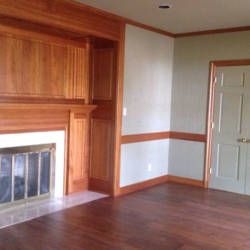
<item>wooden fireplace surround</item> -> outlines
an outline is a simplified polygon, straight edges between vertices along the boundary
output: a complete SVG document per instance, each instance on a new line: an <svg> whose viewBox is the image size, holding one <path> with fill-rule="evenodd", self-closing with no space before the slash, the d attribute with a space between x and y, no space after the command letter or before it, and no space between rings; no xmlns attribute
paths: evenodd
<svg viewBox="0 0 250 250"><path fill-rule="evenodd" d="M119 188L119 169L120 155L122 95L125 21L116 18L112 15L70 0L17 0L13 1L0 0L0 134L61 130L65 130L65 194L79 192L90 188L116 195ZM102 167L108 167L107 174L101 169L93 170L90 165L99 166L98 154L102 154L99 159L107 161ZM100 144L100 140L104 141L109 148L107 160L96 144ZM105 75L98 71L101 65L105 65ZM93 66L98 68L93 74ZM106 90L100 85L103 81Z"/></svg>
<svg viewBox="0 0 250 250"><path fill-rule="evenodd" d="M65 130L65 163L64 170L65 174L64 185L64 193L67 194L89 189L88 188L88 170L89 138L89 122L91 111L95 109L95 105L43 104L0 104L0 134L13 133L48 131Z"/></svg>

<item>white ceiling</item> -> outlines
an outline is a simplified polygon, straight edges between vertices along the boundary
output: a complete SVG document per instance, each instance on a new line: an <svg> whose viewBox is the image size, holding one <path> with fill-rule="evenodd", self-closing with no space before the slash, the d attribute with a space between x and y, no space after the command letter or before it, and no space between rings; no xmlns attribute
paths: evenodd
<svg viewBox="0 0 250 250"><path fill-rule="evenodd" d="M161 0L76 0L78 1L97 8L102 9L127 18L158 28L174 33L179 33L208 30L213 29L227 28L245 26L250 26L250 0L165 0L167 1ZM164 10L158 8L159 3L168 3L174 6L170 9Z"/></svg>

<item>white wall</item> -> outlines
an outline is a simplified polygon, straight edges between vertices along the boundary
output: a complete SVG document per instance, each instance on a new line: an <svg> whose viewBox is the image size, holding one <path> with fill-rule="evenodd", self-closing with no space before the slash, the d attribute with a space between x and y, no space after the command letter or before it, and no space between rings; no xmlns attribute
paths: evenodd
<svg viewBox="0 0 250 250"><path fill-rule="evenodd" d="M250 31L245 32L241 32L207 35L193 37L179 38L175 39L174 62L171 117L171 131L175 131L206 134L206 129L209 77L209 62L216 60L224 60L250 58ZM175 140L170 140L169 170L169 174L183 177L192 178L199 180L203 180L204 170L204 157L205 159L204 143L179 141Z"/></svg>
<svg viewBox="0 0 250 250"><path fill-rule="evenodd" d="M172 82L174 39L169 37L129 25L126 25L125 53L125 69L124 86L123 107L127 108L127 116L123 118L122 135L136 134L168 131L170 127L171 96ZM153 141L122 145L121 164L121 186L125 186L157 177L167 174L168 170L168 140L162 140L158 141ZM150 162L152 165L152 172L148 171L147 166Z"/></svg>
<svg viewBox="0 0 250 250"><path fill-rule="evenodd" d="M169 131L205 134L206 128L209 75L209 61L250 58L250 31L199 36L174 39L132 26L126 25L125 60L124 105L127 109L127 116L123 118L122 135ZM205 143L180 140L162 140L122 145L121 166L121 186L125 186L167 174L188 178L203 180L204 173ZM153 166L152 171L148 173L147 166L150 162Z"/></svg>
<svg viewBox="0 0 250 250"><path fill-rule="evenodd" d="M123 118L122 135L132 134L156 132L169 130L170 126L171 99L172 81L173 59L174 39L162 35L129 25L126 26L125 51L125 64L124 87L123 106L127 108L127 116Z"/></svg>
<svg viewBox="0 0 250 250"><path fill-rule="evenodd" d="M157 141L152 141L142 142L138 143L126 144L122 146L122 150L121 159L122 157L121 179L120 186L122 187L154 178L161 176L168 175L168 160L169 144L169 140L155 140ZM152 164L152 170L150 173L148 170L148 164Z"/></svg>

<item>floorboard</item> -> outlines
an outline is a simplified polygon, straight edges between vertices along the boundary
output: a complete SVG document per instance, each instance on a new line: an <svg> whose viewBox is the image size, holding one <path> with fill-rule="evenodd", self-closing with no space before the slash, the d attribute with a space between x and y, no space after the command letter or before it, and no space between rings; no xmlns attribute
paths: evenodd
<svg viewBox="0 0 250 250"><path fill-rule="evenodd" d="M224 192L212 190L205 190L201 188L178 184L168 183L118 198L106 198L38 218L28 222L16 225L0 230L0 250L7 250L46 250L65 249L69 250L86 249L162 249L166 250L177 249L184 250L205 249L237 249L241 250L250 249L250 197Z"/></svg>

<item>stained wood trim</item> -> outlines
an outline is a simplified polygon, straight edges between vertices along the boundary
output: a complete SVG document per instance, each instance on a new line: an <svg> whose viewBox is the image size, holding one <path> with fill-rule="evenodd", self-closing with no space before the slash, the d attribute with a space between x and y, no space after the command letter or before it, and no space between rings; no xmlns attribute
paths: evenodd
<svg viewBox="0 0 250 250"><path fill-rule="evenodd" d="M119 43L117 43L117 68L118 66L117 75L116 100L115 121L115 131L114 138L115 142L114 149L114 160L113 181L113 195L115 196L119 194L120 186L120 174L121 146L121 142L122 120L123 97L124 73L124 69L125 47L125 24L122 24L120 29L121 35L121 39Z"/></svg>
<svg viewBox="0 0 250 250"><path fill-rule="evenodd" d="M152 186L164 183L168 181L168 175L164 175L166 176L163 176L152 179L142 182L134 184L128 186L122 187L120 189L119 195L125 195L134 192L142 190L146 188L152 187Z"/></svg>
<svg viewBox="0 0 250 250"><path fill-rule="evenodd" d="M13 27L0 23L0 33L3 34L8 34L12 36L14 36L13 35L24 39L33 40L37 40L41 41L48 42L51 44L56 44L66 46L64 45L69 45L77 47L85 48L85 43L69 39L59 37L55 35L51 35L39 32L39 30L37 31L38 32L29 30Z"/></svg>
<svg viewBox="0 0 250 250"><path fill-rule="evenodd" d="M239 66L250 65L250 59L240 59L238 60L226 60L214 61L211 63L213 67L214 66L218 67L225 66Z"/></svg>
<svg viewBox="0 0 250 250"><path fill-rule="evenodd" d="M0 96L0 103L9 103L14 104L12 103L25 104L59 104L78 105L83 105L85 104L85 100L83 99L74 99L56 98L51 98L33 97L14 97L4 96Z"/></svg>
<svg viewBox="0 0 250 250"><path fill-rule="evenodd" d="M12 17L31 22L40 24L49 25L54 27L81 34L86 37L86 34L115 40L119 40L119 25L114 18L110 18L111 14L107 15L103 12L94 8L75 1L69 0L52 1L38 0L34 3L26 0L16 0L10 4L8 0L4 0L0 2L0 14L5 16Z"/></svg>
<svg viewBox="0 0 250 250"><path fill-rule="evenodd" d="M146 141L159 140L165 139L169 139L170 137L170 132L160 132L158 133L154 133L140 134L128 135L122 136L122 141L121 139L122 144L134 143Z"/></svg>
<svg viewBox="0 0 250 250"><path fill-rule="evenodd" d="M176 132L172 132L171 130L170 134L170 138L173 139L186 140L191 141L202 142L206 142L207 140L207 135L205 134L198 134L190 133Z"/></svg>
<svg viewBox="0 0 250 250"><path fill-rule="evenodd" d="M1 130L0 128L0 134L7 134L20 133L24 133L41 132L58 131L66 131L66 124L65 126L61 126L57 127L52 126L44 128L32 129L20 129L22 128L18 129L6 130Z"/></svg>
<svg viewBox="0 0 250 250"><path fill-rule="evenodd" d="M250 30L250 26L245 26L241 27L227 28L220 29L208 30L204 31L190 32L175 34L175 38L188 37L204 35L216 34L227 33L233 32L248 31Z"/></svg>
<svg viewBox="0 0 250 250"><path fill-rule="evenodd" d="M229 66L241 66L250 65L250 59L240 59L238 60L230 60L214 61L210 62L210 77L209 88L208 97L209 95L208 101L207 122L207 142L206 149L205 164L204 183L204 187L207 188L209 187L210 177L211 160L212 148L212 140L213 132L212 128L214 109L214 105L215 85L216 67Z"/></svg>
<svg viewBox="0 0 250 250"><path fill-rule="evenodd" d="M201 181L193 179L180 177L176 176L169 175L165 175L160 177L159 177L145 181L133 184L128 186L122 187L120 188L119 195L124 195L138 191L157 185L167 182L170 182L184 184L199 187L204 187L204 185L203 181Z"/></svg>
<svg viewBox="0 0 250 250"><path fill-rule="evenodd" d="M216 72L216 66L214 62L211 62L210 65L210 79L208 95L208 102L207 121L207 138L206 151L205 162L204 181L204 187L207 188L209 187L210 177L211 158L212 150L212 136L213 132L212 127L213 120L214 106L214 83Z"/></svg>
<svg viewBox="0 0 250 250"><path fill-rule="evenodd" d="M0 110L7 110L5 109L16 110L57 110L76 111L89 113L92 111L98 106L95 105L87 105L67 104L56 104L50 103L44 104L34 103L36 104L30 103L0 103Z"/></svg>
<svg viewBox="0 0 250 250"><path fill-rule="evenodd" d="M171 182L177 183L190 185L199 187L203 187L204 186L204 182L202 181L197 180L193 179L180 177L169 175L168 176L168 181Z"/></svg>
<svg viewBox="0 0 250 250"><path fill-rule="evenodd" d="M139 142L156 140L169 139L175 139L192 141L201 142L206 142L207 140L207 135L205 134L184 133L180 132L175 132L169 131L171 132L164 132L152 133L140 134L128 135L122 136L122 138L121 143L124 144L135 143Z"/></svg>

